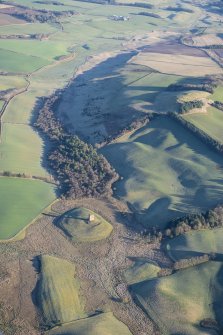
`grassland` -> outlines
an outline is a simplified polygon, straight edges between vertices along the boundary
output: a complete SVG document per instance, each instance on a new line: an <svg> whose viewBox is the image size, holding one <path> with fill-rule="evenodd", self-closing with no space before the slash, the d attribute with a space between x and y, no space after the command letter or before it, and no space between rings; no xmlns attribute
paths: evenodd
<svg viewBox="0 0 223 335"><path fill-rule="evenodd" d="M222 240L223 228L217 228L212 230L205 230L197 231L185 234L186 235L179 236L168 242L166 246L168 253L172 259L177 260L183 258L188 258L201 255L205 253L209 254L212 253L216 254L217 259L223 260L222 253L223 253Z"/></svg>
<svg viewBox="0 0 223 335"><path fill-rule="evenodd" d="M115 318L112 312L106 312L108 313L103 313L83 320L79 320L69 324L67 324L57 329L54 329L49 332L49 335L93 335L91 334L98 335L114 335L118 334L125 335L132 335L127 327L127 326Z"/></svg>
<svg viewBox="0 0 223 335"><path fill-rule="evenodd" d="M184 115L184 119L190 122L196 126L198 128L202 130L214 139L220 142L223 142L222 125L223 127L223 111L216 109L218 108L210 107L206 113L199 114L199 113Z"/></svg>
<svg viewBox="0 0 223 335"><path fill-rule="evenodd" d="M156 278L161 268L156 264L151 262L144 258L135 258L131 260L133 261L133 262L132 266L127 269L124 274L126 280L129 286L130 285L135 284L143 281L152 279Z"/></svg>
<svg viewBox="0 0 223 335"><path fill-rule="evenodd" d="M15 52L2 49L0 49L0 71L4 72L17 73L27 73L32 72L48 64L50 63L48 61L34 56L30 56L21 54Z"/></svg>
<svg viewBox="0 0 223 335"><path fill-rule="evenodd" d="M44 208L52 202L55 198L54 188L49 184L36 180L31 180L19 178L6 178L0 177L0 199L1 197L0 208L1 217L0 224L0 240L9 239L15 236L21 230L27 226Z"/></svg>
<svg viewBox="0 0 223 335"><path fill-rule="evenodd" d="M39 292L38 294L39 304L43 314L44 322L46 325L51 326L58 323L64 323L76 320L86 316L83 307L83 303L79 295L79 284L78 280L75 276L75 268L74 264L62 259L47 255L43 255L40 257L41 265L41 276L39 286Z"/></svg>
<svg viewBox="0 0 223 335"><path fill-rule="evenodd" d="M208 75L215 74L219 74L223 73L221 68L213 61L209 58L205 57L192 56L184 55L178 55L177 59L176 56L168 54L160 53L140 53L132 60L137 64L147 66L153 69L162 73L179 75L187 77L187 76L191 77L195 77Z"/></svg>
<svg viewBox="0 0 223 335"><path fill-rule="evenodd" d="M1 75L0 78L0 90L16 89L20 89L26 86L27 84L26 80L22 77L16 76L7 76Z"/></svg>
<svg viewBox="0 0 223 335"><path fill-rule="evenodd" d="M21 173L25 173L28 175L43 176L43 177L48 175L47 171L43 168L41 160L41 154L43 150L43 144L42 139L38 136L37 132L33 131L32 127L22 124L14 124L4 123L2 127L2 141L0 147L0 153L2 158L0 164L0 171L8 171ZM28 144L26 143L28 138Z"/></svg>
<svg viewBox="0 0 223 335"><path fill-rule="evenodd" d="M136 218L146 226L165 226L165 223L172 218L182 216L189 213L202 211L215 205L222 201L223 197L223 190L221 180L221 170L223 162L222 158L218 155L213 153L208 147L182 127L167 117L163 116L153 120L145 127L128 135L121 137L118 141L102 149L102 152L123 178L115 184L115 195L130 204L139 214Z"/></svg>
<svg viewBox="0 0 223 335"><path fill-rule="evenodd" d="M200 321L205 318L209 318L217 320L222 327L222 290L223 284L222 267L222 263L216 262L208 262L208 263L180 271L170 276L154 280L146 281L132 286L132 291L138 302L144 309L152 319L156 321L161 332L166 335L173 334L197 335L206 334L211 334L212 330L205 330L200 327Z"/></svg>
<svg viewBox="0 0 223 335"><path fill-rule="evenodd" d="M92 242L101 240L107 238L111 233L113 228L111 224L109 223L99 215L83 207L79 207L72 210L62 216L58 223L59 226L65 233L69 237L74 241L81 242ZM94 216L94 220L91 222L89 222L89 218L90 214Z"/></svg>

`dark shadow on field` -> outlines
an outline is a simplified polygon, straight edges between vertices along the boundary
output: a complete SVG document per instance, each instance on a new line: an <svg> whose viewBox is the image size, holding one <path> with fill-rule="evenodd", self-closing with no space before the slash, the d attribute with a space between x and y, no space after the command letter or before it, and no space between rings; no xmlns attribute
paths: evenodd
<svg viewBox="0 0 223 335"><path fill-rule="evenodd" d="M194 257L198 257L208 254L206 255L210 255L210 257L214 257L213 260L213 261L218 262L223 262L223 253L214 253L214 256L212 256L212 252L200 252L193 250L181 250L171 249L171 254L175 257L173 258L178 260L183 259L188 259Z"/></svg>
<svg viewBox="0 0 223 335"><path fill-rule="evenodd" d="M31 294L31 298L33 303L37 310L38 319L42 321L42 316L39 308L40 308L39 290L40 281L39 277L36 284L36 285L32 291ZM41 264L40 261L39 256L37 256L32 259L32 264L35 271L39 276L40 274L41 268ZM42 323L41 321L40 323Z"/></svg>
<svg viewBox="0 0 223 335"><path fill-rule="evenodd" d="M221 331L220 333L222 334L223 328L223 319L222 315L223 307L223 264L216 276L214 283L210 283L210 290L212 290L213 294L213 308L215 315L216 320Z"/></svg>
<svg viewBox="0 0 223 335"><path fill-rule="evenodd" d="M64 91L61 96L60 102L55 111L66 127L86 141L94 142L101 141L109 136L113 137L119 133L122 129L127 127L135 120L146 115L145 113L132 107L133 104L139 101L147 101L152 103L159 92L166 89L158 86L136 86L135 83L155 71L137 64L128 64L131 58L137 54L137 51L130 51L110 58L79 75L75 79ZM145 92L136 96L129 94L132 90L137 91L141 90ZM126 73L132 74L129 78L133 77L133 81L128 79L126 83Z"/></svg>

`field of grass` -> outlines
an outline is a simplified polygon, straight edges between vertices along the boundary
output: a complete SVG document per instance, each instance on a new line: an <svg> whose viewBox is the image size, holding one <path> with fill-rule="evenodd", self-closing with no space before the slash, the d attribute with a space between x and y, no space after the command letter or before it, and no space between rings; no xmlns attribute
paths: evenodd
<svg viewBox="0 0 223 335"><path fill-rule="evenodd" d="M192 56L184 55L179 55L177 56L163 53L140 53L133 59L136 64L147 66L157 71L162 73L179 75L187 77L187 76L194 77L223 73L223 70L213 61L209 58L205 57Z"/></svg>
<svg viewBox="0 0 223 335"><path fill-rule="evenodd" d="M157 277L158 273L161 269L157 264L151 262L144 258L135 258L131 260L133 261L133 262L132 266L125 271L124 275L128 285L130 285L138 283L146 280L153 279Z"/></svg>
<svg viewBox="0 0 223 335"><path fill-rule="evenodd" d="M118 141L103 148L102 152L123 178L115 184L115 195L130 204L140 213L137 217L140 222L147 226L164 226L171 218L182 216L186 214L203 211L217 204L223 200L222 172L223 158L217 154L213 153L207 146L181 126L167 117L164 116L156 118L149 123L149 125L128 135L121 137Z"/></svg>
<svg viewBox="0 0 223 335"><path fill-rule="evenodd" d="M82 207L80 207L72 210L63 215L58 222L59 227L64 231L66 235L74 241L81 242L92 242L101 240L107 238L111 233L113 228L111 224L109 223L99 215L94 212ZM90 215L94 215L94 221L90 222L88 220Z"/></svg>
<svg viewBox="0 0 223 335"><path fill-rule="evenodd" d="M38 288L38 297L39 305L42 311L45 325L52 326L60 323L62 324L68 322L74 321L78 319L86 317L83 307L83 303L79 295L79 284L78 280L75 276L75 265L63 259L62 259L47 255L43 255L40 257L41 265L41 276Z"/></svg>
<svg viewBox="0 0 223 335"><path fill-rule="evenodd" d="M17 73L27 73L32 72L50 63L47 59L42 59L38 57L25 55L15 52L2 49L0 49L0 71L6 72Z"/></svg>
<svg viewBox="0 0 223 335"><path fill-rule="evenodd" d="M1 198L0 207L1 218L0 221L0 240L9 239L13 237L29 224L40 212L55 199L55 195L53 186L44 182L36 180L31 180L19 178L12 178L0 177L0 200Z"/></svg>
<svg viewBox="0 0 223 335"><path fill-rule="evenodd" d="M212 330L205 330L200 327L200 320L207 318L215 319L222 328L223 322L222 318L223 300L223 267L221 262L209 262L198 266L179 271L171 276L160 278L155 280L145 281L132 286L132 291L139 303L153 320L155 320L162 334L166 335L175 334L194 335L213 334Z"/></svg>
<svg viewBox="0 0 223 335"><path fill-rule="evenodd" d="M19 57L23 56L25 62L27 56L32 56L38 59L45 65L46 65L48 61L53 61L57 57L62 56L68 54L67 49L69 42L63 41L56 42L58 41L44 40L41 41L37 40L11 40L4 39L0 41L0 50L2 53L4 49L6 52L10 51L16 53ZM35 59L28 61L27 58L27 63L32 61L35 65ZM32 70L27 70L30 71Z"/></svg>
<svg viewBox="0 0 223 335"><path fill-rule="evenodd" d="M7 171L25 173L28 175L42 176L46 176L48 175L47 171L43 168L42 164L41 157L43 150L43 144L42 140L38 135L38 133L33 131L32 127L22 124L14 124L4 123L2 129L2 141L0 147L0 153L1 157L0 164L0 171Z"/></svg>
<svg viewBox="0 0 223 335"><path fill-rule="evenodd" d="M197 113L185 115L184 114L183 118L193 124L198 128L202 130L206 133L211 137L216 140L223 143L223 135L222 131L223 123L223 111L217 109L213 107L209 107L211 108L208 108L207 113Z"/></svg>
<svg viewBox="0 0 223 335"><path fill-rule="evenodd" d="M1 75L0 78L0 90L16 89L19 89L25 87L27 84L26 80L22 77L18 76L7 76Z"/></svg>
<svg viewBox="0 0 223 335"><path fill-rule="evenodd" d="M172 259L176 260L184 258L188 258L201 255L205 253L209 254L210 253L215 253L218 260L220 259L223 260L223 247L222 242L223 228L217 228L212 230L208 229L209 230L194 231L177 237L171 240L166 244L166 248L169 254Z"/></svg>
<svg viewBox="0 0 223 335"><path fill-rule="evenodd" d="M103 313L83 320L79 320L54 329L49 332L49 335L131 335L130 331L125 324L116 319L112 312L106 312L108 313Z"/></svg>
<svg viewBox="0 0 223 335"><path fill-rule="evenodd" d="M45 34L49 34L54 32L58 30L52 25L45 23L27 23L27 22L24 24L14 24L0 27L0 35L4 35L23 34L40 34L44 33Z"/></svg>

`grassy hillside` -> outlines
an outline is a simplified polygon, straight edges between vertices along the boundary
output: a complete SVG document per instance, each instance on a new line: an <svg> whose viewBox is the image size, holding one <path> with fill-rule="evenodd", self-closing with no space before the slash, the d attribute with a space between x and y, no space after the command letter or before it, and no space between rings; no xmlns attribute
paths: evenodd
<svg viewBox="0 0 223 335"><path fill-rule="evenodd" d="M130 331L125 324L116 319L114 315L110 312L108 312L82 320L76 321L72 323L67 324L57 329L50 330L49 335L131 335Z"/></svg>
<svg viewBox="0 0 223 335"><path fill-rule="evenodd" d="M166 246L168 253L172 259L177 260L183 258L188 258L201 255L203 253L215 253L218 259L223 260L222 256L223 250L222 240L223 228L215 228L217 229L210 230L210 229L198 231L191 232L177 237L172 240L168 241Z"/></svg>
<svg viewBox="0 0 223 335"><path fill-rule="evenodd" d="M53 326L54 324L68 322L76 320L85 317L85 314L83 308L83 303L79 295L79 283L75 275L75 268L74 264L62 259L47 255L43 255L40 257L41 265L41 275L38 293L38 299L43 315L44 323L49 326Z"/></svg>
<svg viewBox="0 0 223 335"><path fill-rule="evenodd" d="M173 275L155 280L143 282L132 286L132 291L139 303L145 310L152 319L156 321L161 332L166 335L175 334L193 335L210 334L214 333L210 330L200 328L200 320L207 318L215 319L222 328L223 324L222 322L223 298L223 270L222 263L214 262L208 262L208 263L177 272Z"/></svg>
<svg viewBox="0 0 223 335"><path fill-rule="evenodd" d="M115 195L128 202L137 210L142 212L136 218L148 226L163 226L172 218L182 216L186 214L204 210L217 204L223 200L223 189L221 181L221 168L223 164L223 158L213 152L204 144L185 129L167 117L158 117L150 122L149 125L129 135L125 135L116 142L102 149L102 152L123 178L115 184Z"/></svg>
<svg viewBox="0 0 223 335"><path fill-rule="evenodd" d="M108 237L111 233L113 228L111 224L109 223L99 215L88 209L81 207L72 210L62 216L58 222L59 227L74 241L85 242L92 242L104 239ZM91 222L88 221L89 215L93 215L95 219Z"/></svg>
<svg viewBox="0 0 223 335"><path fill-rule="evenodd" d="M151 262L146 259L142 258L136 258L132 259L133 262L132 266L127 269L124 274L126 280L129 285L134 284L147 280L156 278L161 268L156 264Z"/></svg>
<svg viewBox="0 0 223 335"><path fill-rule="evenodd" d="M0 207L1 218L0 223L0 239L8 239L13 237L29 224L41 211L55 199L55 195L53 186L44 182L36 180L31 180L19 178L10 178L0 177L0 200L1 198Z"/></svg>

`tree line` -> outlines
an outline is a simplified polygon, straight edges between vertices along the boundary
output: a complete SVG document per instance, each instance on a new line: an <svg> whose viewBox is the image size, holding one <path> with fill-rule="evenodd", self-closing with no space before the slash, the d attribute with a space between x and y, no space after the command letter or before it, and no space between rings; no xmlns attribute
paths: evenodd
<svg viewBox="0 0 223 335"><path fill-rule="evenodd" d="M192 110L193 109L197 108L201 108L205 105L204 104L202 100L192 100L194 101L189 101L181 102L180 105L180 114L184 114Z"/></svg>

